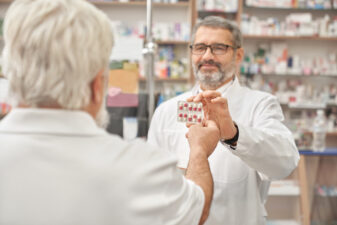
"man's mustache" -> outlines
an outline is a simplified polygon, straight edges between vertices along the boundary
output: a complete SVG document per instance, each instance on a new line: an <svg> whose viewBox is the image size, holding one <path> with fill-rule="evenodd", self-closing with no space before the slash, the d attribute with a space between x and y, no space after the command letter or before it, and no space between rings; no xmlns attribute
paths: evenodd
<svg viewBox="0 0 337 225"><path fill-rule="evenodd" d="M197 65L198 71L202 65L204 64L215 65L220 71L221 67L221 64L217 62L216 62L213 60L210 60L206 61L202 61L199 63Z"/></svg>

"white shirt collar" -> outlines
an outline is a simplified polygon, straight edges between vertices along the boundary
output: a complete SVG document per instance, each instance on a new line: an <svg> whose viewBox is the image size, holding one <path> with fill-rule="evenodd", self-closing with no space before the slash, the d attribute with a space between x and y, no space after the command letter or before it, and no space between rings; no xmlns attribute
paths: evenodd
<svg viewBox="0 0 337 225"><path fill-rule="evenodd" d="M94 120L91 115L83 111L79 111L58 109L51 109L29 108L14 108L6 117L1 120L0 125L0 132L9 133L28 133L32 134L36 133L43 134L75 135L101 135L106 133L104 130L99 128Z"/></svg>

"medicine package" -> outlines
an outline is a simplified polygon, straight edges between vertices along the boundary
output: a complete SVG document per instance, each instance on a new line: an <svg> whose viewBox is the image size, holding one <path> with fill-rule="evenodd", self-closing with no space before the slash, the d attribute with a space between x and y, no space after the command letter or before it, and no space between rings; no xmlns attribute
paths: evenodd
<svg viewBox="0 0 337 225"><path fill-rule="evenodd" d="M177 113L178 116L177 121L180 122L201 123L203 119L203 114L202 103L189 102L183 101L178 101L177 110L178 110Z"/></svg>

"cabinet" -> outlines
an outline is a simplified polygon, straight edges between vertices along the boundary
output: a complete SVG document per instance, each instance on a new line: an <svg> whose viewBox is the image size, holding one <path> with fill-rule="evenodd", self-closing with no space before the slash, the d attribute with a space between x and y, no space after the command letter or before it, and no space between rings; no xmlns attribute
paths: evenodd
<svg viewBox="0 0 337 225"><path fill-rule="evenodd" d="M332 148L328 148L324 153L319 153L308 151L300 151L304 159L306 164L305 168L307 187L307 203L306 207L308 212L310 212L310 218L311 224L335 224L337 221L336 207L337 205L337 148L336 147Z"/></svg>
<svg viewBox="0 0 337 225"><path fill-rule="evenodd" d="M154 36L159 49L168 48L172 52L174 59L181 59L174 66L183 64L185 71L178 70L180 73L173 77L167 75L161 76L157 73L158 79L155 80L159 82L159 86L167 81L182 83L187 83L191 78L191 73L189 64L189 49L188 47L191 28L194 24L195 20L195 0L184 0L182 1L170 1L175 3L169 3L169 1L155 1L153 4L153 16ZM105 12L112 21L121 21L121 23L128 32L135 32L143 39L144 35L146 23L146 1L110 1L88 0L98 8ZM12 0L0 0L0 17L4 17L5 12ZM168 62L165 66L170 67L173 62ZM140 79L141 84L144 83L144 79ZM179 35L180 31L185 33ZM160 59L163 61L168 59ZM141 52L136 53L141 55Z"/></svg>
<svg viewBox="0 0 337 225"><path fill-rule="evenodd" d="M337 116L336 106L337 100L335 92L337 88L336 52L337 35L321 31L312 33L294 28L295 34L287 31L285 22L295 18L306 20L310 12L312 23L328 14L332 19L336 14L336 9L322 10L268 7L259 5L248 5L247 2L254 2L247 0L242 8L241 29L244 34L244 46L246 53L246 57L241 69L242 74L241 78L248 86L273 93L279 98L286 118L286 124L294 134L299 148L304 150L310 148L311 130L311 123L317 108L324 108L328 116ZM314 198L315 185L319 184L321 180L313 178L319 173L318 177L325 176L329 173L320 169L311 162L312 158L305 154L312 151L301 151L301 158L298 168L286 180L273 182L269 193L269 197L266 206L269 215L268 219L270 224L300 224L304 225L315 224L323 224L324 218L318 218L317 213L323 214L322 205L318 206L318 197ZM327 147L337 148L335 132L336 128L336 123L327 136ZM325 160L316 159L324 168L330 159L327 155ZM333 219L331 213L334 209L326 208L329 219ZM284 189L278 192L275 190L280 190L280 185ZM295 16L289 14L300 13ZM299 68L294 68L296 63ZM277 55L273 59L273 54Z"/></svg>
<svg viewBox="0 0 337 225"><path fill-rule="evenodd" d="M153 15L154 27L157 32L154 36L159 50L166 52L161 59L162 63L159 65L163 66L165 71L168 71L168 66L172 72L172 64L180 70L176 76L162 75L157 74L156 83L157 92L164 90L170 90L174 89L181 90L191 79L191 75L189 58L189 50L188 46L191 28L194 24L195 18L195 0L185 0L183 1L176 1L173 3L167 3L170 1L164 1L153 3ZM146 1L125 1L121 2L117 1L100 1L92 0L90 2L107 14L111 21L120 21L124 28L129 32L133 33L136 31L138 36L144 39L144 35L146 22ZM12 0L0 0L0 17L4 17L7 9ZM145 92L145 87L146 79L142 77L139 80L140 92ZM142 55L142 50L140 47L138 52L132 52L132 54ZM166 55L171 54L174 59L180 59L173 62ZM168 31L164 29L173 29ZM1 46L3 45L1 40ZM181 88L177 87L184 86Z"/></svg>

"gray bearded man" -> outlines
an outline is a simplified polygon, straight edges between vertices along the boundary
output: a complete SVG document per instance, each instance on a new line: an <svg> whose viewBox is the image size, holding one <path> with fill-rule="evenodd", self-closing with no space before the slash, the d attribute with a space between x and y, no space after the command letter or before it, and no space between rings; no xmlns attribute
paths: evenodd
<svg viewBox="0 0 337 225"><path fill-rule="evenodd" d="M266 212L264 207L267 197L270 181L274 179L280 179L286 177L297 167L299 155L290 131L281 122L284 118L281 108L276 98L269 94L258 91L254 91L240 85L238 79L238 69L244 55L241 32L236 25L224 19L217 17L207 17L197 24L191 37L191 56L193 68L197 83L192 90L165 102L158 107L153 117L148 136L148 142L162 149L169 151L176 155L179 160L177 166L183 169L188 167L190 151L185 136L187 129L183 123L177 122L177 101L184 100L202 102L206 118L215 122L220 131L220 135L216 149L208 159L214 181L214 195L209 216L205 224L212 225L262 225L266 223Z"/></svg>

